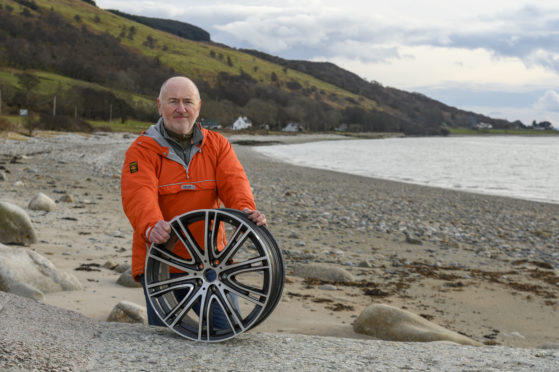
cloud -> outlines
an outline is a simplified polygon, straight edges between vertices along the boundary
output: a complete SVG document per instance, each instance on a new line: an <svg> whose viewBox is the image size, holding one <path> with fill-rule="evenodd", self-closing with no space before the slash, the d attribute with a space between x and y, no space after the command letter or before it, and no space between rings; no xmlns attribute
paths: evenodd
<svg viewBox="0 0 559 372"><path fill-rule="evenodd" d="M559 93L553 90L549 90L544 93L544 95L540 97L534 105L535 108L541 111L546 111L550 112L559 113Z"/></svg>

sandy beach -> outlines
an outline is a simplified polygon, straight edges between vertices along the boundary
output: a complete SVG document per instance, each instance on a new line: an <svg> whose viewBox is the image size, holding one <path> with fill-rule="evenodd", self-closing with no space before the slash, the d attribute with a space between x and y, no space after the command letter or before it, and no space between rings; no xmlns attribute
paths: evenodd
<svg viewBox="0 0 559 372"><path fill-rule="evenodd" d="M472 194L367 178L289 165L257 155L250 147L235 143L246 138L230 137L251 181L258 208L267 215L269 227L282 249L287 269L286 284L281 302L271 316L258 327L257 331L357 338L371 338L354 332L351 324L364 308L371 303L384 303L406 309L445 327L489 345L528 347L559 344L558 300L559 278L559 205ZM58 202L56 212L28 211L40 241L29 247L48 258L60 269L74 274L84 286L83 290L47 294L45 303L75 311L95 320L104 321L114 306L122 299L145 305L141 288L128 288L115 283L120 274L103 266L106 262L129 263L132 231L120 204L120 171L124 153L135 135L114 133L54 135L44 132L39 136L22 140L0 139L0 158L7 180L0 183L1 199L25 208L34 195L41 191L56 201L65 195L73 195L74 202ZM350 285L335 284L336 290L321 289L324 283L308 281L291 274L295 264L313 262L338 265L353 274L357 280ZM272 140L283 143L322 139L315 137L289 136ZM264 136L257 136L254 141L272 141ZM75 269L90 267L89 271Z"/></svg>

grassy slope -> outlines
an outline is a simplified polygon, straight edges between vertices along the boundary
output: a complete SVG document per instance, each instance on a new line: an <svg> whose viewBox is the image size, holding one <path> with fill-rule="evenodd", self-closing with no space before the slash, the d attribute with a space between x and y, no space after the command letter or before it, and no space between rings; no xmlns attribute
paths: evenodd
<svg viewBox="0 0 559 372"><path fill-rule="evenodd" d="M344 98L352 98L361 102L363 108L375 108L382 110L374 101L361 97L302 73L288 69L287 75L281 66L260 59L242 52L215 44L191 41L160 31L118 16L78 0L34 0L38 5L47 9L52 8L77 25L81 24L99 32L106 32L118 38L124 25L128 31L132 25L137 31L132 41L125 36L121 41L123 45L144 55L152 57L159 57L160 61L174 68L178 73L205 80L211 83L215 83L218 72L222 71L232 74L239 74L241 69L263 84L271 84L271 75L274 71L279 79L284 82L294 80L298 82L304 87L314 87L325 92L321 99L335 107L344 107L347 103ZM155 48L151 49L143 45L149 35L155 39ZM332 92L343 99L331 101L327 98ZM212 50L218 55L223 54L223 60L209 56ZM15 2L8 0L16 9L20 8ZM227 56L231 59L233 66L227 65ZM74 19L77 14L81 18L80 23ZM95 22L96 15L100 18L100 22Z"/></svg>

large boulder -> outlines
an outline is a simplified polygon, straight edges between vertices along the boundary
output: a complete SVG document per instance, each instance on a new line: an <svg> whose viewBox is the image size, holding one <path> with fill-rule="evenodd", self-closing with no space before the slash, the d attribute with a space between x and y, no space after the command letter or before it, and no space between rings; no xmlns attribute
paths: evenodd
<svg viewBox="0 0 559 372"><path fill-rule="evenodd" d="M40 300L42 299L45 293L67 290L77 290L82 289L82 285L76 277L70 274L60 271L47 259L36 252L27 249L8 247L0 243L0 290Z"/></svg>
<svg viewBox="0 0 559 372"><path fill-rule="evenodd" d="M54 211L56 208L56 204L51 198L46 195L42 193L38 193L29 203L28 208L32 210L47 211L47 212Z"/></svg>
<svg viewBox="0 0 559 372"><path fill-rule="evenodd" d="M6 202L0 201L0 243L11 244L17 244L28 245L36 242L37 240L36 234L29 217L25 210L16 205Z"/></svg>
<svg viewBox="0 0 559 372"><path fill-rule="evenodd" d="M293 275L306 278L317 279L323 281L339 283L345 283L352 282L356 279L348 272L342 268L337 266L325 264L312 263L314 264L297 264L294 268Z"/></svg>
<svg viewBox="0 0 559 372"><path fill-rule="evenodd" d="M138 323L147 324L147 312L145 307L136 304L128 301L122 300L115 306L109 315L107 321L113 322L132 323Z"/></svg>
<svg viewBox="0 0 559 372"><path fill-rule="evenodd" d="M378 339L390 341L421 342L444 341L449 341L466 345L480 346L482 344L470 338L444 328L421 317L413 313L398 308L383 304L373 304L364 309L353 325L355 332L372 336Z"/></svg>

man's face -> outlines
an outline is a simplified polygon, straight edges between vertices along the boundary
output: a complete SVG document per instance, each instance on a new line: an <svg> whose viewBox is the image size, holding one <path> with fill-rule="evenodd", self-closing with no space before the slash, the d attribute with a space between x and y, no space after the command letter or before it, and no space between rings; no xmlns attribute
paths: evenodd
<svg viewBox="0 0 559 372"><path fill-rule="evenodd" d="M196 87L190 80L183 78L173 78L167 82L162 92L161 97L157 99L159 114L163 117L165 128L177 134L185 134L191 132L194 124L198 117L201 106L201 101Z"/></svg>

